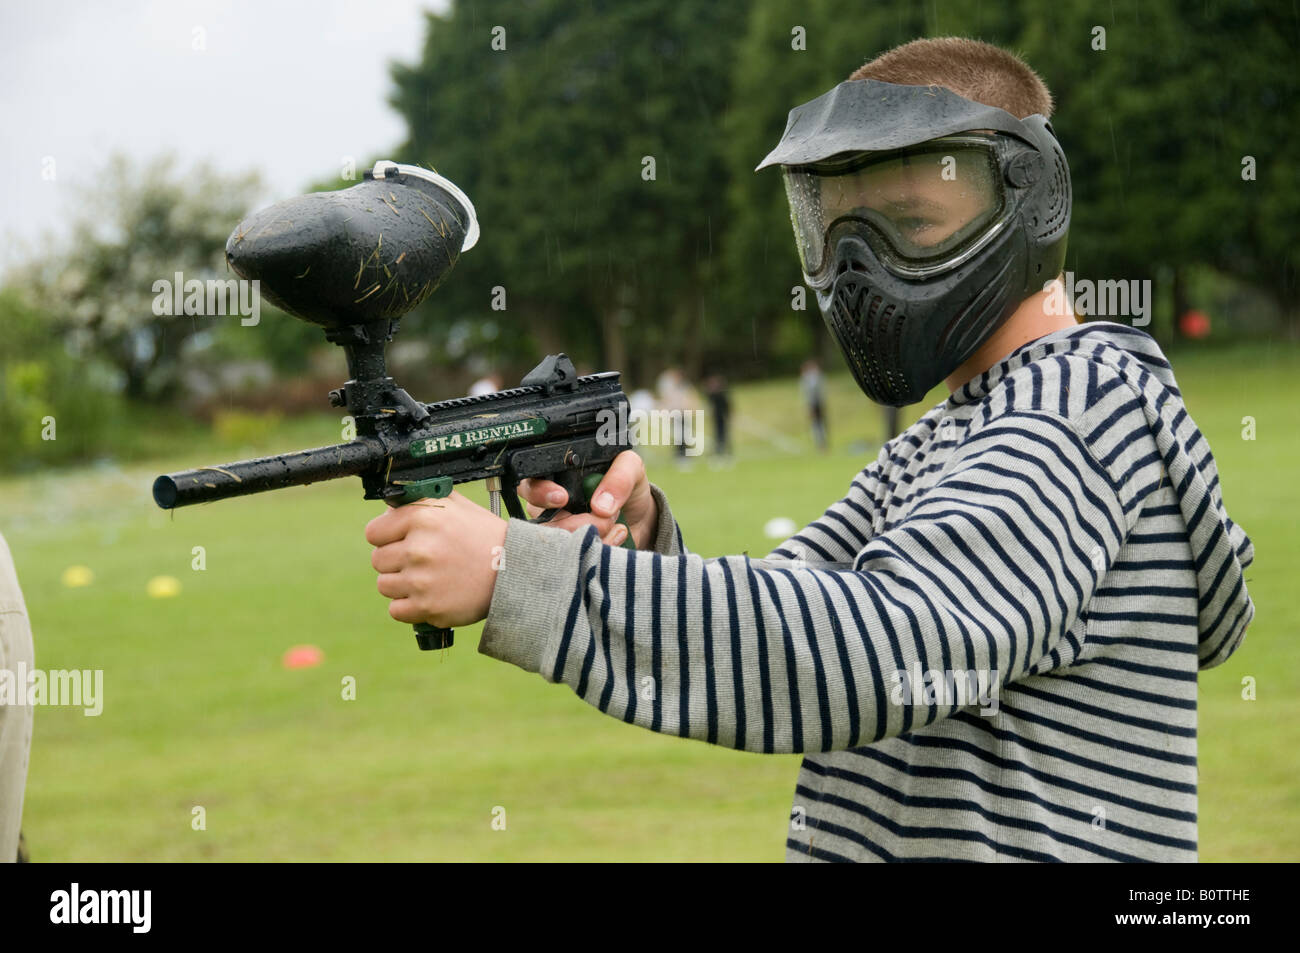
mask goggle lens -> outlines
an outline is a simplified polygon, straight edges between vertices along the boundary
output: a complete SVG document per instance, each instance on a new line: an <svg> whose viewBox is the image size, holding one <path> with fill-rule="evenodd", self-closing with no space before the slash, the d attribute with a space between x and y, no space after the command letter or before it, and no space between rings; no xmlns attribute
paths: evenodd
<svg viewBox="0 0 1300 953"><path fill-rule="evenodd" d="M1004 205L998 163L992 140L963 138L934 141L912 149L856 157L842 162L784 168L784 177L802 267L810 277L822 270L827 250L827 231L843 220L865 223L868 239L886 264L900 265L903 270L938 265L959 255L998 221Z"/></svg>

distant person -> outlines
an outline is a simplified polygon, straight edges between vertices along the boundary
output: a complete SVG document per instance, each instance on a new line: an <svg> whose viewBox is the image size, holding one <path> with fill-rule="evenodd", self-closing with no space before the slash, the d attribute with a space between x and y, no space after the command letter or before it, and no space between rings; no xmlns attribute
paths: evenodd
<svg viewBox="0 0 1300 953"><path fill-rule="evenodd" d="M729 423L731 408L727 382L723 375L715 374L705 380L705 394L709 404L714 427L714 450L716 455L723 456L729 455Z"/></svg>
<svg viewBox="0 0 1300 953"><path fill-rule="evenodd" d="M502 387L503 379L499 373L492 372L473 383L467 394L472 397L482 396L498 392Z"/></svg>
<svg viewBox="0 0 1300 953"><path fill-rule="evenodd" d="M687 445L685 429L685 416L693 410L690 388L682 371L674 367L669 367L662 372L657 381L659 408L669 412L672 427L671 438L675 454L683 463L686 457Z"/></svg>
<svg viewBox="0 0 1300 953"><path fill-rule="evenodd" d="M634 390L628 395L628 422L631 433L637 438L638 445L645 442L644 433L644 427L652 418L652 414L657 406L656 398L650 389L642 387Z"/></svg>
<svg viewBox="0 0 1300 953"><path fill-rule="evenodd" d="M24 693L23 703L10 705L0 699L0 862L13 862L20 859L20 828L33 725L33 706L26 703L27 680L21 673L33 671L35 665L32 634L25 604L9 549L4 537L0 534L0 675L11 683L13 691Z"/></svg>
<svg viewBox="0 0 1300 953"><path fill-rule="evenodd" d="M802 364L800 383L804 401L810 416L814 441L819 450L823 452L827 450L827 434L823 375L817 361L812 358Z"/></svg>
<svg viewBox="0 0 1300 953"><path fill-rule="evenodd" d="M653 392L646 388L638 388L628 395L629 409L630 414L644 415L656 408L656 402Z"/></svg>

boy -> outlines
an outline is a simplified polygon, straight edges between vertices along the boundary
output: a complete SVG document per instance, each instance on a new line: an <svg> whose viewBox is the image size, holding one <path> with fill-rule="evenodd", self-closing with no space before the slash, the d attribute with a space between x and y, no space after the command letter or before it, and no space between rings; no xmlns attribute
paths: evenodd
<svg viewBox="0 0 1300 953"><path fill-rule="evenodd" d="M870 397L893 406L914 402L942 380L952 395L893 441L851 483L847 496L764 560L689 555L663 497L632 452L620 456L593 498L593 516L568 516L555 527L500 521L462 497L390 510L367 527L379 588L396 620L459 626L487 617L479 651L566 684L605 713L662 732L759 752L806 752L793 802L787 857L793 860L1196 860L1196 672L1224 661L1240 642L1254 611L1241 576L1254 551L1224 511L1210 449L1186 413L1169 366L1149 336L1114 323L1076 324L1058 289L1070 208L1069 172L1048 121L1052 99L1036 74L1010 53L966 39L927 39L886 52L827 94L792 111L784 138L763 164L782 165L804 274L859 385ZM555 505L558 486L536 482L524 491L535 506ZM615 548L626 531L611 521L621 507L639 552ZM490 568L495 545L504 545L499 572Z"/></svg>

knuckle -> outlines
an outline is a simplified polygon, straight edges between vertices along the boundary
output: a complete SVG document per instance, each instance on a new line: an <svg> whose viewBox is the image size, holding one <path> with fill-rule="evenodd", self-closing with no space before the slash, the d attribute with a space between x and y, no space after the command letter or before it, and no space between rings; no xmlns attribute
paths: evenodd
<svg viewBox="0 0 1300 953"><path fill-rule="evenodd" d="M431 533L427 529L419 528L404 541L409 545L404 545L398 553L401 563L405 566L422 566L430 562L431 554L439 545L439 539L435 533Z"/></svg>

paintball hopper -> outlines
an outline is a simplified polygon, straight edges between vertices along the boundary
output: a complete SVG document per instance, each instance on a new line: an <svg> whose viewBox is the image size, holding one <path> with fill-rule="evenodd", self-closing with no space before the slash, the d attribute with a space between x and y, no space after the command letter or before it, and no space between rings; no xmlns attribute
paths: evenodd
<svg viewBox="0 0 1300 953"><path fill-rule="evenodd" d="M258 280L265 299L294 316L330 330L397 319L427 298L453 267L462 251L472 248L479 235L474 205L458 187L433 171L382 160L364 174L363 182L339 191L314 193L279 202L252 215L238 226L226 243L227 264L243 279Z"/></svg>
<svg viewBox="0 0 1300 953"><path fill-rule="evenodd" d="M332 405L349 409L361 435L375 435L394 422L386 419L394 407L404 410L417 424L428 416L422 405L394 383L385 366L384 347L397 331L400 317L426 299L449 273L461 254L477 242L479 231L475 210L465 193L445 177L419 167L382 160L365 173L362 183L339 191L314 193L286 200L259 211L236 228L227 241L226 256L230 267L245 280L258 280L260 291L269 301L294 316L322 327L326 338L344 349L351 381L329 395Z"/></svg>

